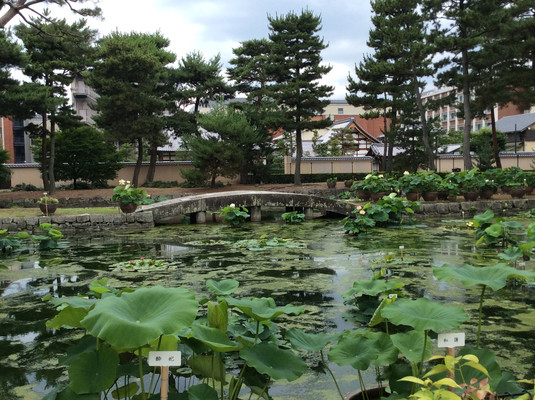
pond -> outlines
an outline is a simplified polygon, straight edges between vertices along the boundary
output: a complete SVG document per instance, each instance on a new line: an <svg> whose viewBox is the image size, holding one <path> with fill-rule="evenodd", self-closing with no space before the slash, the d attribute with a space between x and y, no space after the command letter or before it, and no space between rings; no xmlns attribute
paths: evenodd
<svg viewBox="0 0 535 400"><path fill-rule="evenodd" d="M45 322L53 317L55 311L51 303L42 301L44 295L69 296L85 292L91 280L109 276L111 286L119 287L147 285L184 286L201 295L207 293L205 283L207 279L222 280L230 277L241 282L235 297L273 297L278 305L292 304L304 307L304 314L281 319L281 325L297 326L311 332L326 332L352 328L343 316L349 309L343 303L342 293L351 288L353 281L368 278L382 268L405 284L404 290L409 297L424 297L442 302L464 304L472 319L460 329L465 332L467 344L475 344L479 292L457 287L435 280L430 267L446 264L491 265L497 259L494 251L476 250L473 232L467 228L466 221L426 221L417 226L374 230L366 239L345 235L338 219L311 220L299 225L283 225L281 221L246 224L238 229L220 225L173 225L158 227L148 231L109 232L87 236L67 236L68 247L20 257L14 261L3 261L10 270L0 270L0 389L3 399L39 399L64 377L64 371L56 359L64 350L71 333L64 329L57 331L45 328ZM497 352L502 368L511 369L518 378L535 374L535 287L506 287L496 293L488 289L484 307L483 346ZM296 382L275 384L269 392L278 399L302 398L313 399L335 399L337 395L331 379L317 365L317 360L309 359L310 371ZM114 269L114 264L143 257L171 262L172 269L133 272ZM302 246L258 250L250 239L259 239L263 236L291 239ZM356 389L357 383L354 370L332 365L344 393ZM533 268L533 261L527 261L527 268ZM370 382L374 379L371 373L365 377Z"/></svg>

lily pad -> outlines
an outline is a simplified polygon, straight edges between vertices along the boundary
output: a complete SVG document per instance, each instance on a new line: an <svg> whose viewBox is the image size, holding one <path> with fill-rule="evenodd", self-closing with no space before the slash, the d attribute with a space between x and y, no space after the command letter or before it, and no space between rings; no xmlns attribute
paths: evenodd
<svg viewBox="0 0 535 400"><path fill-rule="evenodd" d="M220 281L216 281L211 279L207 279L206 284L207 288L215 295L229 295L235 291L239 286L239 282L233 279L227 279Z"/></svg>
<svg viewBox="0 0 535 400"><path fill-rule="evenodd" d="M238 299L228 298L227 302L230 307L235 307L241 310L242 312L258 321L271 320L283 314L292 314L297 315L304 311L301 307L296 307L292 305L287 305L283 307L277 307L274 300L270 298Z"/></svg>
<svg viewBox="0 0 535 400"><path fill-rule="evenodd" d="M307 333L300 329L296 328L292 328L287 332L286 337L295 348L301 349L309 351L317 352L321 350L331 341L335 339L335 336L331 335L321 332L316 334L312 333Z"/></svg>
<svg viewBox="0 0 535 400"><path fill-rule="evenodd" d="M132 293L125 293L120 297L108 296L98 301L95 306L82 321L82 326L86 328L90 334L106 341L115 347L127 349L134 349L142 346L156 339L161 335L174 333L190 326L196 318L198 306L194 293L184 288L165 288L158 286L149 288L141 288Z"/></svg>

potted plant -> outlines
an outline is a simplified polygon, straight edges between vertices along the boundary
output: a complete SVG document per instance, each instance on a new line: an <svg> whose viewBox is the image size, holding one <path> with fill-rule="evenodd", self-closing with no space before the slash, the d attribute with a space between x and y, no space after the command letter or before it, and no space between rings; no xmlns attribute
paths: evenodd
<svg viewBox="0 0 535 400"><path fill-rule="evenodd" d="M459 187L455 180L451 177L452 173L441 180L439 187L438 193L438 198L444 200L455 201L459 193Z"/></svg>
<svg viewBox="0 0 535 400"><path fill-rule="evenodd" d="M328 188L335 188L337 183L337 177L331 177L326 180Z"/></svg>
<svg viewBox="0 0 535 400"><path fill-rule="evenodd" d="M442 178L437 174L433 171L426 171L418 174L421 176L421 183L422 197L427 201L435 201L438 195L438 191Z"/></svg>
<svg viewBox="0 0 535 400"><path fill-rule="evenodd" d="M137 209L138 205L149 204L153 203L153 201L145 190L132 186L130 181L120 180L119 185L114 188L113 193L111 197L111 201L118 202L120 208L123 213L132 213Z"/></svg>
<svg viewBox="0 0 535 400"><path fill-rule="evenodd" d="M480 181L477 176L478 172L477 167L469 171L464 171L458 172L455 176L460 188L462 194L467 201L474 201L478 199L479 195L479 189Z"/></svg>
<svg viewBox="0 0 535 400"><path fill-rule="evenodd" d="M387 178L382 174L368 174L365 178L363 187L371 193L371 197L372 201L376 201L384 196L396 191L397 187L397 182L394 182L391 178Z"/></svg>
<svg viewBox="0 0 535 400"><path fill-rule="evenodd" d="M344 186L347 188L351 188L353 184L354 180L355 179L346 179L344 182Z"/></svg>
<svg viewBox="0 0 535 400"><path fill-rule="evenodd" d="M405 171L402 176L398 180L399 186L404 193L408 200L417 201L421 193L422 180L420 175L416 173L412 173L412 174L407 171Z"/></svg>
<svg viewBox="0 0 535 400"><path fill-rule="evenodd" d="M37 202L42 213L46 216L48 216L54 214L58 206L59 201L55 198L50 196L45 192L43 195Z"/></svg>
<svg viewBox="0 0 535 400"><path fill-rule="evenodd" d="M357 182L352 185L352 189L357 192L357 197L362 200L366 201L370 199L371 198L371 194L367 187L366 183L364 181L361 181Z"/></svg>
<svg viewBox="0 0 535 400"><path fill-rule="evenodd" d="M479 193L481 199L491 199L492 196L495 192L498 186L493 180L487 178L483 175L478 175L479 183L479 188L480 192Z"/></svg>

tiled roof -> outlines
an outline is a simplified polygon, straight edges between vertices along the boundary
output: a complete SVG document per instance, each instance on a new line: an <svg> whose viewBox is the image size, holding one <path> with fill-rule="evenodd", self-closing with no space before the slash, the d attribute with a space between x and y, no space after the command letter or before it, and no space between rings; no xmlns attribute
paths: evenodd
<svg viewBox="0 0 535 400"><path fill-rule="evenodd" d="M528 114L522 114L504 117L496 122L496 129L504 133L521 132L527 129L532 125L535 124L535 113L530 113Z"/></svg>

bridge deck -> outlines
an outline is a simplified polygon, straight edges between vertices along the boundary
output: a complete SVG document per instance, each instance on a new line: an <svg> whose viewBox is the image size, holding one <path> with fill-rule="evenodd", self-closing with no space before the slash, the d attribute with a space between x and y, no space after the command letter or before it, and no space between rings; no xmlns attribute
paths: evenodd
<svg viewBox="0 0 535 400"><path fill-rule="evenodd" d="M346 215L354 209L354 206L342 201L304 194L280 192L262 191L230 191L188 196L177 198L148 205L142 207L142 211L152 211L155 221L171 217L187 214L209 211L217 211L231 204L238 206L253 207L285 207L308 208L318 209L322 211Z"/></svg>

